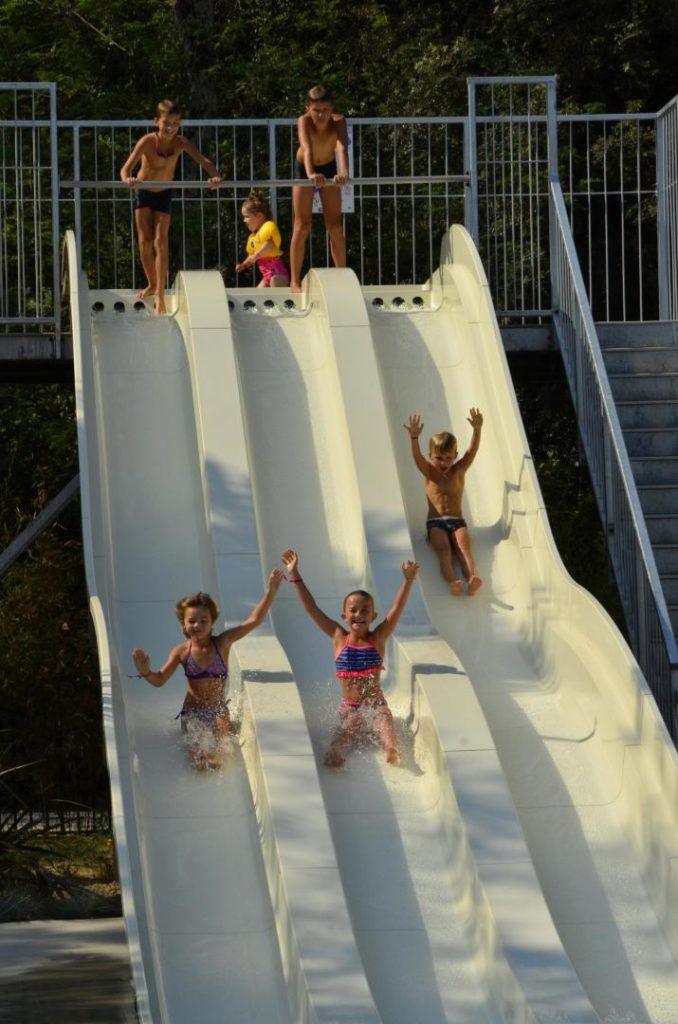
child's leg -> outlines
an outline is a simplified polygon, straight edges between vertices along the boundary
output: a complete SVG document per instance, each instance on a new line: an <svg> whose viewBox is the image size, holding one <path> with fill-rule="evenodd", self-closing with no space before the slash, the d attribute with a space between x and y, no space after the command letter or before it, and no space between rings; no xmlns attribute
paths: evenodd
<svg viewBox="0 0 678 1024"><path fill-rule="evenodd" d="M154 229L153 210L149 207L136 208L134 212L137 231L141 263L147 279L147 286L138 293L138 298L144 298L154 293L156 288L156 267L153 252L153 243Z"/></svg>
<svg viewBox="0 0 678 1024"><path fill-rule="evenodd" d="M462 584L455 570L453 548L449 534L444 528L432 526L429 531L429 540L439 559L441 574L449 585L451 592L455 595L461 593Z"/></svg>
<svg viewBox="0 0 678 1024"><path fill-rule="evenodd" d="M339 711L341 717L340 724L335 733L324 760L325 766L340 768L345 764L345 753L348 747L354 742L362 728L361 711L350 709L344 709Z"/></svg>
<svg viewBox="0 0 678 1024"><path fill-rule="evenodd" d="M294 223L292 236L290 244L290 287L293 292L301 292L301 273L304 257L306 243L310 230L312 218L313 190L310 186L295 186L293 190Z"/></svg>
<svg viewBox="0 0 678 1024"><path fill-rule="evenodd" d="M397 764L399 760L398 742L392 713L388 707L384 706L375 710L375 719L374 728L380 743L386 754L386 761L390 764Z"/></svg>
<svg viewBox="0 0 678 1024"><path fill-rule="evenodd" d="M215 750L213 754L209 756L208 763L210 767L223 767L224 759L223 742L226 737L230 735L232 731L229 717L227 713L216 716L213 723L213 732L215 740Z"/></svg>
<svg viewBox="0 0 678 1024"><path fill-rule="evenodd" d="M468 582L468 594L473 595L482 585L482 581L476 573L474 560L471 549L470 537L466 527L460 527L453 533L453 539L455 550L464 574Z"/></svg>
<svg viewBox="0 0 678 1024"><path fill-rule="evenodd" d="M330 239L330 249L335 267L346 267L346 248L341 217L341 189L337 186L325 186L320 192L325 223Z"/></svg>
<svg viewBox="0 0 678 1024"><path fill-rule="evenodd" d="M169 245L168 238L171 219L169 214L155 211L154 216L155 277L156 285L155 291L156 299L156 313L161 314L166 312L164 296L164 292L169 260Z"/></svg>
<svg viewBox="0 0 678 1024"><path fill-rule="evenodd" d="M270 286L277 288L288 288L290 281L289 276L280 274L278 275L272 275L270 282Z"/></svg>

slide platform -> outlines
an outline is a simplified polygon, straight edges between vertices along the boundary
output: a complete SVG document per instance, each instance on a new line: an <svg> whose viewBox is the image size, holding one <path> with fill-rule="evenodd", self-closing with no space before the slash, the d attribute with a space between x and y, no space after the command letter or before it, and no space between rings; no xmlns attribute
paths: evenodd
<svg viewBox="0 0 678 1024"><path fill-rule="evenodd" d="M226 289L218 273L181 273L168 297L171 316L156 317L130 293L89 290L71 236L68 240L87 579L99 650L107 747L124 907L140 1020L162 1024L337 1022L398 1024L584 1022L675 1024L678 987L678 758L633 656L604 610L567 576L553 544L481 265L465 230L454 226L443 242L440 269L423 287L361 288L351 271L311 271L301 297L282 290ZM283 584L265 625L234 646L228 668L236 729L224 770L201 773L191 768L176 720L186 685L180 672L159 690L134 677L130 649L143 645L157 668L181 636L173 605L186 592L209 591L222 611L218 627L245 619L286 546L300 551L302 574L323 610L338 618L346 592L365 586L383 615L401 580L400 563L414 554L422 571L386 656L385 692L398 722L402 764L388 767L378 747L360 747L340 773L322 767L339 703L329 641L304 614L292 586ZM452 428L465 450L471 405L485 414L481 448L466 480L465 509L483 587L474 597L451 597L425 539L423 481L412 461L404 422L419 412L429 432Z"/></svg>

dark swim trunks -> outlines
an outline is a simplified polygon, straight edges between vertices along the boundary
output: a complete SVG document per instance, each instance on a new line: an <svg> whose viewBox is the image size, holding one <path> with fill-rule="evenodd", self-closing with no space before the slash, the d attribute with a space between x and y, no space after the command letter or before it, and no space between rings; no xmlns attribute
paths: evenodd
<svg viewBox="0 0 678 1024"><path fill-rule="evenodd" d="M334 160L322 165L314 165L314 171L319 174L323 174L328 180L332 180L338 172L336 160ZM308 180L308 176L303 161L295 160L295 170L294 177L296 178Z"/></svg>
<svg viewBox="0 0 678 1024"><path fill-rule="evenodd" d="M160 213L171 214L172 189L154 190L138 188L134 194L134 204L137 209L148 208Z"/></svg>
<svg viewBox="0 0 678 1024"><path fill-rule="evenodd" d="M431 528L439 528L444 530L451 536L459 529L467 526L465 519L451 516L441 516L427 519L426 523L427 535L427 540L430 540L430 532Z"/></svg>

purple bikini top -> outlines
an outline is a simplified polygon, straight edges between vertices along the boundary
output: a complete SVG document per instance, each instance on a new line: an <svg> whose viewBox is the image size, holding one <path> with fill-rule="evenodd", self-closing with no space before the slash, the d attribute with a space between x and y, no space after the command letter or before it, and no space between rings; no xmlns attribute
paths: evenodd
<svg viewBox="0 0 678 1024"><path fill-rule="evenodd" d="M215 640L212 637L212 643L215 651L215 655L212 662L205 668L198 664L192 654L191 644L189 644L189 652L183 665L186 677L191 680L212 679L222 679L227 678L228 672Z"/></svg>

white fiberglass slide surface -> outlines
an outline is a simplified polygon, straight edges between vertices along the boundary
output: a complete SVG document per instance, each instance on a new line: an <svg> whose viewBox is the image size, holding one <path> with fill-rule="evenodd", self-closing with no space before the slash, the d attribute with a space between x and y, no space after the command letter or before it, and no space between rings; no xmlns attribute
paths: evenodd
<svg viewBox="0 0 678 1024"><path fill-rule="evenodd" d="M386 766L382 750L368 746L350 753L346 769L336 773L323 767L322 759L337 721L338 685L333 673L331 641L306 616L291 585L286 587L273 606L272 613L277 636L289 657L315 749L322 792L355 937L378 1013L386 1024L426 1024L537 1021L506 959L467 847L462 826L433 742L421 742L425 728L413 728L414 669L399 640L390 642L384 687L398 722L403 758L400 767ZM365 518L334 347L342 323L351 325L354 306L366 327L363 296L351 272L312 272L305 310L285 311L281 302L265 308L263 295L230 292L232 325L239 372L261 551L264 563L273 563L286 546L299 550L301 572L321 607L332 617L340 617L343 595L359 586L375 594L380 616L386 612L402 577L399 564L411 554L403 510L385 505L377 539ZM397 633L411 637L429 672L461 673L449 648L431 633L419 594L414 591ZM373 465L374 479L388 484L379 461ZM333 294L332 311L326 306L327 287ZM576 1020L591 1021L595 1016L584 1014ZM360 361L351 371L360 377ZM360 340L370 348L369 334Z"/></svg>
<svg viewBox="0 0 678 1024"><path fill-rule="evenodd" d="M135 645L146 648L156 669L181 636L173 605L180 596L199 590L220 594L206 518L202 464L186 341L176 319L135 310L132 294L93 292L88 300L101 306L87 325L91 310L81 301L82 348L76 364L81 433L81 462L86 473L84 501L90 594L95 593L103 611L97 625L102 653L104 631L110 653L110 704L105 710L124 900L141 1020L169 1024L211 1024L224 1021L291 1024L291 1018L257 822L247 774L237 744L232 744L227 771L201 774L190 767L176 718L186 687L180 671L160 690L127 675L134 672L130 651ZM247 610L237 604L223 609L229 621L240 621ZM247 531L247 499L241 492L242 521L232 529Z"/></svg>
<svg viewBox="0 0 678 1024"><path fill-rule="evenodd" d="M414 551L421 566L421 586L432 623L460 658L483 708L553 920L576 973L602 1021L636 1024L675 1024L678 1010L678 761L637 665L613 623L597 603L566 575L553 544L518 411L482 268L466 231L454 226L444 244L440 270L428 289L366 289L366 299ZM480 407L485 419L479 453L466 478L464 509L483 586L475 597L452 597L439 574L436 557L426 542L423 479L412 461L405 425L411 412L423 416L422 448L426 454L428 437L437 430L451 429L463 454L472 433L466 417L471 406ZM522 898L518 881L511 885L511 864L485 864L483 877L493 872L508 901ZM470 832L483 827L483 803L461 808ZM457 758L451 774L464 782L465 759Z"/></svg>

